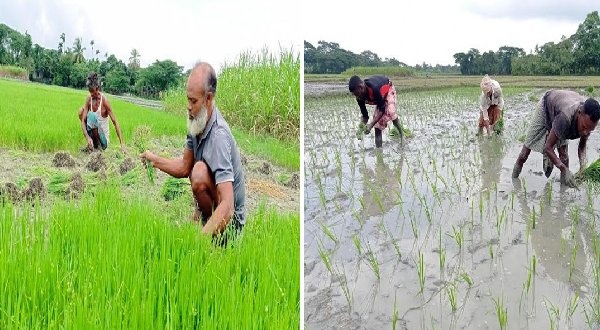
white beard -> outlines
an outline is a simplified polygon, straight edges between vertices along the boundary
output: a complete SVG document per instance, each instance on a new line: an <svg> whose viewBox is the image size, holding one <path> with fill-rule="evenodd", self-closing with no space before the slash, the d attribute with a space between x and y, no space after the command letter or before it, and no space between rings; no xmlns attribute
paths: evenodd
<svg viewBox="0 0 600 330"><path fill-rule="evenodd" d="M203 133L206 127L208 118L207 113L207 109L205 105L204 105L197 116L190 120L188 115L187 124L187 133L194 137L199 135Z"/></svg>

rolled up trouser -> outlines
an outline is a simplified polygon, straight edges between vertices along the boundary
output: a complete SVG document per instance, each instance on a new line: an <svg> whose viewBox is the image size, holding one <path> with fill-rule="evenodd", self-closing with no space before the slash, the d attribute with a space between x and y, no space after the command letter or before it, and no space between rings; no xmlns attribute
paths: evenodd
<svg viewBox="0 0 600 330"><path fill-rule="evenodd" d="M93 130L95 127L98 131L98 134L100 138L100 143L103 150L107 149L107 143L108 143L103 131L100 128L98 123L97 114L93 112L89 111L87 117L87 132L90 137L93 140L94 144L94 148L99 148L98 143L95 138L93 134Z"/></svg>

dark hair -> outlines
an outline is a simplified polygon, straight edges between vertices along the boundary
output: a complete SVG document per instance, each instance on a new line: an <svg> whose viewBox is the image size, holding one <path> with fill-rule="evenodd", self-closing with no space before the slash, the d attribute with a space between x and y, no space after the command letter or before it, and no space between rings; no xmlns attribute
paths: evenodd
<svg viewBox="0 0 600 330"><path fill-rule="evenodd" d="M212 67L211 66L207 76L205 88L205 93L212 92L214 96L215 94L216 96L217 80L216 73Z"/></svg>
<svg viewBox="0 0 600 330"><path fill-rule="evenodd" d="M99 87L98 78L98 74L95 72L90 72L88 76L87 83L87 87L93 89L97 88Z"/></svg>
<svg viewBox="0 0 600 330"><path fill-rule="evenodd" d="M584 113L590 116L590 117L593 122L597 122L600 118L600 107L599 102L592 98L589 98L585 101L584 106Z"/></svg>
<svg viewBox="0 0 600 330"><path fill-rule="evenodd" d="M354 92L363 82L358 76L355 75L351 77L349 81L349 90L350 92Z"/></svg>

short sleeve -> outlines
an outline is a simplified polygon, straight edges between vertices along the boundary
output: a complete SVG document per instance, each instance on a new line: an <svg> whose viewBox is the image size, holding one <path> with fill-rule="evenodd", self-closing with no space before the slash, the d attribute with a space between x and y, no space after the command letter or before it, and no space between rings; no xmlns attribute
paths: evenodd
<svg viewBox="0 0 600 330"><path fill-rule="evenodd" d="M231 154L231 142L229 134L225 130L220 130L215 133L212 149L209 153L211 157L206 157L205 161L214 174L215 185L225 182L234 182L234 173Z"/></svg>
<svg viewBox="0 0 600 330"><path fill-rule="evenodd" d="M186 142L185 147L186 148L193 151L193 139L191 135L189 134L187 134Z"/></svg>
<svg viewBox="0 0 600 330"><path fill-rule="evenodd" d="M552 123L552 128L555 132L559 140L565 140L566 138L566 133L570 125L570 124L567 118L564 114L565 113L561 113L555 117Z"/></svg>

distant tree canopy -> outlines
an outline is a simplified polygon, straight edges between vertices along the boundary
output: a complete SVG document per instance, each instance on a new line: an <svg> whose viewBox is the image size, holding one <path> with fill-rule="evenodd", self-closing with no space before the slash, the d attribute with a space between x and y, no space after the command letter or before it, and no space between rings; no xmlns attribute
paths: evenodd
<svg viewBox="0 0 600 330"><path fill-rule="evenodd" d="M408 65L394 58L386 58L382 59L375 53L369 50L365 50L359 54L340 48L339 44L334 42L319 41L316 48L310 43L304 40L304 72L316 74L338 74L343 72L352 67L403 67L410 68ZM418 71L443 72L458 72L458 66L443 66L439 65L433 66L423 63L423 65L418 65L413 68Z"/></svg>
<svg viewBox="0 0 600 330"><path fill-rule="evenodd" d="M97 56L102 53L94 47L94 40L90 41L91 55L89 59L85 58L86 48L82 38L76 38L71 48L65 42L66 37L64 33L60 35L57 49L47 49L37 44L32 44L31 37L26 31L24 35L4 24L0 24L0 64L21 67L27 69L30 80L68 87L85 88L88 74L92 71L98 72L103 89L108 92L118 94L127 93L154 98L158 97L159 92L181 82L183 68L171 60L157 61L146 68L140 68L140 54L136 49L132 49L130 58L127 64L115 56L105 53L104 60L100 61Z"/></svg>
<svg viewBox="0 0 600 330"><path fill-rule="evenodd" d="M587 15L586 19L579 26L577 32L567 39L564 35L558 43L548 42L540 47L536 46L535 51L530 54L526 54L523 49L514 47L501 46L497 52L490 51L482 54L476 49L472 48L466 53L454 53L455 63L460 65L461 74L476 75L487 74L506 75L510 74L515 75L600 75L600 19L597 10Z"/></svg>

